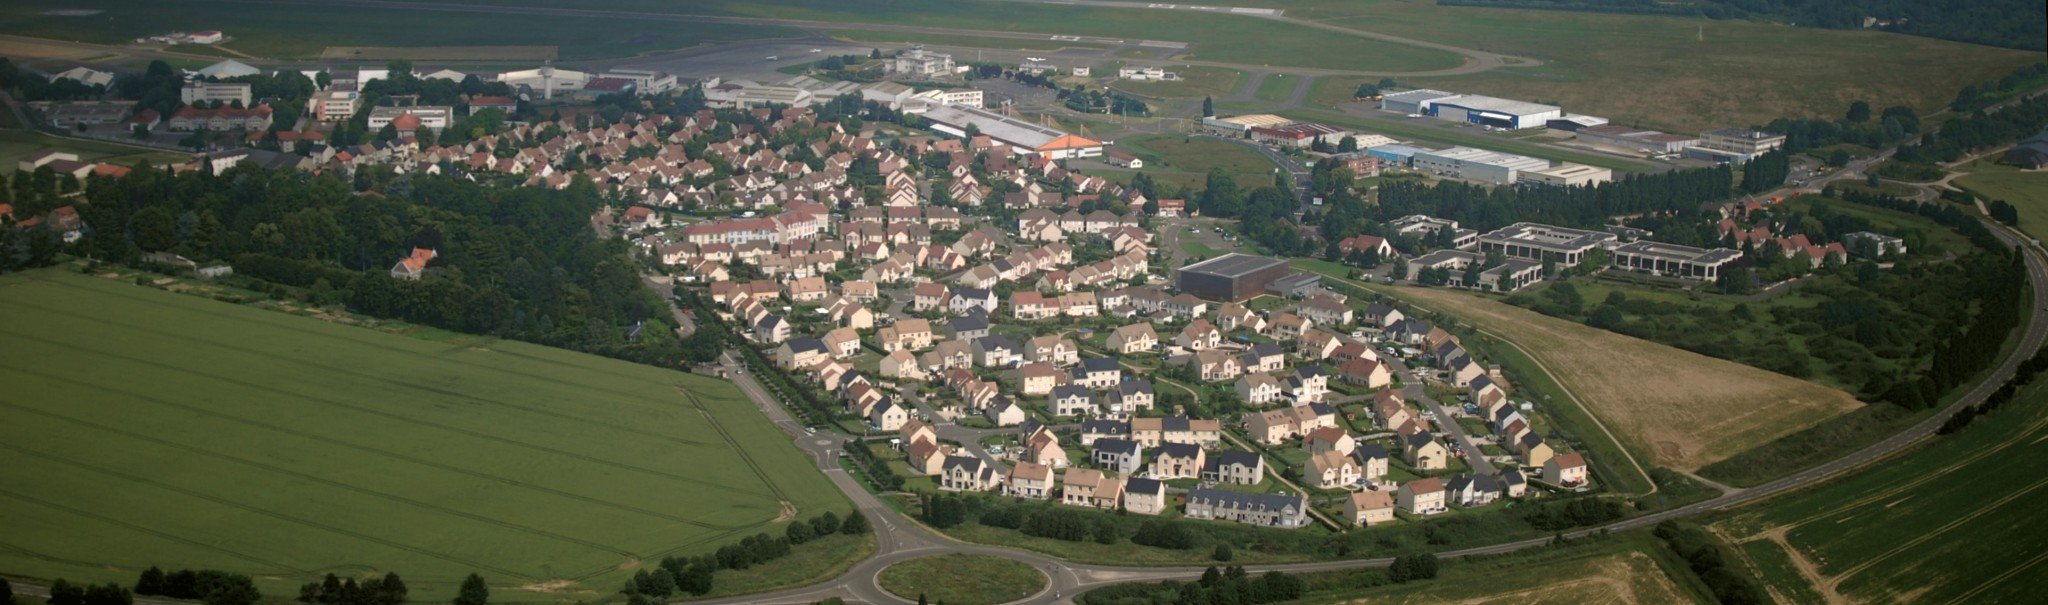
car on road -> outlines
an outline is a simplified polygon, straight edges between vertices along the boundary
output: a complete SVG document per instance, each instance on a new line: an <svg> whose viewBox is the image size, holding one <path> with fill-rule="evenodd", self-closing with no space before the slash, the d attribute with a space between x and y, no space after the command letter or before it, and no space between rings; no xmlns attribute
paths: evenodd
<svg viewBox="0 0 2048 605"><path fill-rule="evenodd" d="M770 61L774 61L779 60L779 56L770 55L772 56L766 56L765 60Z"/></svg>
<svg viewBox="0 0 2048 605"><path fill-rule="evenodd" d="M808 49L808 53L815 54L821 53L823 49L816 48Z"/></svg>
<svg viewBox="0 0 2048 605"><path fill-rule="evenodd" d="M1422 117L1420 116L1422 115L1418 114L1411 113L1406 115L1406 117L1411 118L1417 118Z"/></svg>

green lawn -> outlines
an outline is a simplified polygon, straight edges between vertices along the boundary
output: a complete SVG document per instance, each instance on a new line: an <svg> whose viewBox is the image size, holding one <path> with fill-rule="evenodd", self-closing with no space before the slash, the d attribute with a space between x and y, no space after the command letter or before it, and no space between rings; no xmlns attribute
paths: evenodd
<svg viewBox="0 0 2048 605"><path fill-rule="evenodd" d="M1187 66L1170 69L1181 77L1175 81L1134 81L1120 80L1112 84L1112 87L1129 93L1153 97L1180 98L1222 97L1233 93L1246 76L1239 70L1213 67ZM1110 75L1114 75L1115 70L1105 70Z"/></svg>
<svg viewBox="0 0 2048 605"><path fill-rule="evenodd" d="M1302 76L1276 73L1268 75L1260 84L1254 96L1261 101L1272 103L1278 103L1284 101L1300 83Z"/></svg>
<svg viewBox="0 0 2048 605"><path fill-rule="evenodd" d="M1327 19L1339 25L1539 59L1545 65L1449 77L1399 78L1400 84L1561 104L1567 111L1608 117L1616 124L1636 124L1690 134L1719 127L1759 125L1788 116L1840 117L1852 101L1861 99L1879 107L1902 103L1928 113L1946 105L1963 86L1998 79L2016 67L2041 60L2041 54L1872 31L1821 30L1750 21L1492 8L1448 7L1432 2L1373 0L1323 4L1317 0L1260 0L1259 4L1284 4L1293 17ZM1347 101L1358 83L1379 78L1324 78L1317 100L1324 104Z"/></svg>
<svg viewBox="0 0 2048 605"><path fill-rule="evenodd" d="M2015 466L2015 462L2048 457L2048 383L2036 381L2004 406L1953 435L1936 437L1925 447L1837 480L1740 511L1714 525L1717 531L1747 545L1780 533L1796 552L1851 601L1990 602L2030 601L2048 586L2048 577L2038 572L2048 553L2048 518L2037 513L2048 505L2048 480ZM1767 553L1759 563L1768 578L1775 563Z"/></svg>
<svg viewBox="0 0 2048 605"><path fill-rule="evenodd" d="M0 32L77 41L113 44L163 32L220 29L234 39L225 46L252 55L275 58L315 58L328 46L464 46L557 45L562 60L630 56L638 53L687 47L709 42L797 36L796 30L779 27L642 19L415 11L355 6L274 5L237 3L165 3L136 0L96 0L90 7L106 11L90 18L44 15L53 8L81 8L78 4L61 0L23 0L0 6Z"/></svg>
<svg viewBox="0 0 2048 605"><path fill-rule="evenodd" d="M111 143L56 136L17 130L0 130L0 166L4 166L11 170L21 158L42 151L52 149L76 153L83 161L111 163L126 166L131 166L139 163L153 165L180 162L190 159L190 154L133 147Z"/></svg>
<svg viewBox="0 0 2048 605"><path fill-rule="evenodd" d="M824 33L832 37L858 43L891 44L908 44L915 43L939 46L952 46L976 48L1049 51L1064 48L1078 48L1101 49L1102 45L1083 42L1053 40L1049 39L1038 40L1018 38L1005 38L884 31L844 30L829 30Z"/></svg>
<svg viewBox="0 0 2048 605"><path fill-rule="evenodd" d="M951 554L909 560L884 569L876 580L886 590L905 599L957 605L991 605L1019 600L1043 589L1047 582L1046 575L1027 563L1011 559L977 555Z"/></svg>
<svg viewBox="0 0 2048 605"><path fill-rule="evenodd" d="M1957 170L1969 174L1952 182L1980 196L1993 200L2004 200L2018 208L2020 219L2019 228L2037 239L2048 240L2048 171L2023 171L2011 166L1981 160L1961 167Z"/></svg>
<svg viewBox="0 0 2048 605"><path fill-rule="evenodd" d="M1160 185L1169 187L1185 185L1197 191L1202 188L1211 169L1220 168L1233 176L1240 186L1248 190L1272 182L1274 165L1261 154L1240 144L1208 138L1168 135L1142 135L1118 140L1117 145L1145 160L1145 166L1141 171L1151 175Z"/></svg>
<svg viewBox="0 0 2048 605"><path fill-rule="evenodd" d="M24 578L129 582L147 565L219 569L252 574L268 594L285 595L331 571L354 575L400 572L420 600L446 599L466 574L480 572L495 586L494 602L541 602L605 597L636 568L670 555L697 556L757 532L781 535L780 515L791 506L800 520L850 507L804 455L728 382L523 343L460 335L429 339L407 337L49 269L0 277L0 310L12 319L0 332L0 446L9 462L0 466L0 513L9 528L0 568ZM552 592L518 590L547 584Z"/></svg>

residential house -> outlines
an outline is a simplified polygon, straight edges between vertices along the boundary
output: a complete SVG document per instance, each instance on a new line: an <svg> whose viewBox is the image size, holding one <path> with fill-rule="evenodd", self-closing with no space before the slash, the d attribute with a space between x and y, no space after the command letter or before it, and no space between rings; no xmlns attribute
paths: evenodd
<svg viewBox="0 0 2048 605"><path fill-rule="evenodd" d="M1062 492L1060 500L1062 504L1108 509L1116 509L1122 500L1125 481L1120 477L1092 469L1070 468L1065 471L1062 480Z"/></svg>
<svg viewBox="0 0 2048 605"><path fill-rule="evenodd" d="M908 411L903 407L896 404L893 400L884 399L881 403L877 404L869 415L869 423L878 430L891 431L900 428L909 418Z"/></svg>
<svg viewBox="0 0 2048 605"><path fill-rule="evenodd" d="M1156 447L1164 443L1186 443L1198 445L1206 449L1213 449L1220 442L1221 421L1213 419L1190 419L1186 417L1166 417L1162 418L1134 418L1130 420L1131 439L1147 447Z"/></svg>
<svg viewBox="0 0 2048 605"><path fill-rule="evenodd" d="M1243 371L1249 373L1270 373L1282 371L1285 367L1285 353L1279 345L1270 343L1259 343L1251 346L1240 358Z"/></svg>
<svg viewBox="0 0 2048 605"><path fill-rule="evenodd" d="M1298 368L1294 374L1282 382L1283 394L1290 398L1297 404L1322 402L1329 392L1328 385L1328 373L1319 365L1307 365Z"/></svg>
<svg viewBox="0 0 2048 605"><path fill-rule="evenodd" d="M1081 446L1092 446L1095 441L1104 438L1113 438L1130 439L1130 427L1127 422L1116 420L1099 419L1095 420L1084 420L1081 424Z"/></svg>
<svg viewBox="0 0 2048 605"><path fill-rule="evenodd" d="M1117 383L1115 388L1106 398L1106 411L1111 414L1134 414L1141 410L1151 409L1154 405L1154 387L1150 381L1142 379L1132 379Z"/></svg>
<svg viewBox="0 0 2048 605"><path fill-rule="evenodd" d="M1005 486L1005 494L1014 497L1033 499L1047 499L1052 493L1053 472L1047 466L1030 462L1018 462L1012 467Z"/></svg>
<svg viewBox="0 0 2048 605"><path fill-rule="evenodd" d="M1068 385L1053 388L1051 394L1051 405L1056 416L1080 416L1093 415L1099 412L1094 392L1083 386Z"/></svg>
<svg viewBox="0 0 2048 605"><path fill-rule="evenodd" d="M1164 482L1156 479L1146 478L1128 478L1123 487L1123 508L1128 512L1149 515L1158 515L1164 513L1169 501Z"/></svg>
<svg viewBox="0 0 2048 605"><path fill-rule="evenodd" d="M1253 494L1213 488L1196 487L1188 491L1185 513L1188 518L1226 520L1253 525L1282 528L1297 528L1308 524L1306 496L1298 494Z"/></svg>
<svg viewBox="0 0 2048 605"><path fill-rule="evenodd" d="M1137 472L1144 462L1142 445L1135 441L1117 438L1102 438L1096 440L1092 446L1091 461L1096 465L1117 473L1130 474Z"/></svg>
<svg viewBox="0 0 2048 605"><path fill-rule="evenodd" d="M1484 506L1498 500L1504 492L1498 480L1492 476L1476 474L1456 476L1445 485L1448 499L1457 505L1465 508Z"/></svg>
<svg viewBox="0 0 2048 605"><path fill-rule="evenodd" d="M1151 469L1148 476L1158 479L1194 478L1199 476L1205 463L1204 449L1192 444L1170 443L1161 445L1153 450Z"/></svg>
<svg viewBox="0 0 2048 605"><path fill-rule="evenodd" d="M1391 384L1393 375L1387 364L1382 363L1376 359L1365 357L1359 357L1339 364L1338 372L1346 383L1377 389L1386 387Z"/></svg>
<svg viewBox="0 0 2048 605"><path fill-rule="evenodd" d="M1304 448L1312 454L1316 454L1328 451L1334 451L1347 456L1351 455L1357 446L1356 440L1341 427L1320 427L1308 432L1303 437Z"/></svg>
<svg viewBox="0 0 2048 605"><path fill-rule="evenodd" d="M1216 327L1205 319L1196 319L1181 330L1174 340L1175 345L1194 351L1204 351L1216 348L1222 343L1222 334Z"/></svg>
<svg viewBox="0 0 2048 605"><path fill-rule="evenodd" d="M943 461L952 454L948 449L933 441L920 441L909 442L906 450L907 462L912 471L922 476L940 476L943 472Z"/></svg>
<svg viewBox="0 0 2048 605"><path fill-rule="evenodd" d="M1106 347L1120 354L1129 354L1151 352L1156 348L1158 343L1157 334L1149 323L1136 323L1117 328L1107 338Z"/></svg>
<svg viewBox="0 0 2048 605"><path fill-rule="evenodd" d="M1321 489L1336 489L1357 484L1361 476L1360 469L1353 459L1341 452L1335 451L1324 451L1310 457L1304 472L1305 480Z"/></svg>
<svg viewBox="0 0 2048 605"><path fill-rule="evenodd" d="M1351 521L1355 526L1366 527L1394 521L1395 500L1388 492L1380 491L1362 491L1351 494L1345 504L1345 518Z"/></svg>
<svg viewBox="0 0 2048 605"><path fill-rule="evenodd" d="M1024 422L1027 418L1027 414L1022 407L1006 397L998 397L994 402L983 410L986 418L992 423L1000 427L1015 426Z"/></svg>
<svg viewBox="0 0 2048 605"><path fill-rule="evenodd" d="M1023 347L1006 336L992 335L976 339L971 343L975 363L982 367L1009 367L1022 362Z"/></svg>
<svg viewBox="0 0 2048 605"><path fill-rule="evenodd" d="M1246 485L1256 485L1263 480L1265 473L1264 458L1256 452L1236 451L1222 451L1208 457L1200 478L1205 481Z"/></svg>
<svg viewBox="0 0 2048 605"><path fill-rule="evenodd" d="M1065 367L1079 363L1079 348L1072 340L1056 335L1046 335L1033 338L1026 344L1025 353L1028 359L1033 362L1049 363L1057 367Z"/></svg>
<svg viewBox="0 0 2048 605"><path fill-rule="evenodd" d="M1206 382L1218 382L1234 378L1242 374L1241 359L1224 351L1210 349L1199 351L1189 358L1189 363L1193 365L1198 378Z"/></svg>
<svg viewBox="0 0 2048 605"><path fill-rule="evenodd" d="M1265 374L1248 374L1239 378L1235 385L1235 391L1240 400L1253 405L1262 405L1281 398L1282 388L1279 380Z"/></svg>
<svg viewBox="0 0 2048 605"><path fill-rule="evenodd" d="M1028 363L1019 368L1020 382L1020 390L1026 396L1036 396L1053 394L1060 389L1077 389L1084 393L1089 392L1083 387L1059 386L1060 372L1050 364L1042 363Z"/></svg>
<svg viewBox="0 0 2048 605"><path fill-rule="evenodd" d="M1115 358L1089 358L1082 360L1081 364L1073 369L1073 383L1078 385L1097 390L1105 390L1117 386L1122 378L1122 369Z"/></svg>
<svg viewBox="0 0 2048 605"><path fill-rule="evenodd" d="M1586 484L1588 475L1587 465L1581 454L1574 452L1555 455L1543 464L1544 478L1548 483L1567 488L1574 488Z"/></svg>
<svg viewBox="0 0 2048 605"><path fill-rule="evenodd" d="M977 457L953 455L946 457L942 464L939 487L943 490L981 492L990 491L1000 486L1000 476L996 470Z"/></svg>
<svg viewBox="0 0 2048 605"><path fill-rule="evenodd" d="M1408 482L1400 486L1397 491L1397 505L1400 510L1411 515L1426 516L1448 511L1446 491L1442 482L1434 478L1424 478Z"/></svg>
<svg viewBox="0 0 2048 605"><path fill-rule="evenodd" d="M778 366L785 370L791 370L797 368L808 368L831 357L829 348L819 339L806 337L789 340L773 352Z"/></svg>
<svg viewBox="0 0 2048 605"><path fill-rule="evenodd" d="M1430 471L1443 470L1448 467L1449 451L1428 432L1420 432L1406 437L1403 442L1404 456L1410 467L1419 471Z"/></svg>
<svg viewBox="0 0 2048 605"><path fill-rule="evenodd" d="M1361 479L1367 481L1376 481L1388 475L1390 464L1390 457L1385 448L1375 442L1359 446L1353 450L1352 457L1359 463Z"/></svg>

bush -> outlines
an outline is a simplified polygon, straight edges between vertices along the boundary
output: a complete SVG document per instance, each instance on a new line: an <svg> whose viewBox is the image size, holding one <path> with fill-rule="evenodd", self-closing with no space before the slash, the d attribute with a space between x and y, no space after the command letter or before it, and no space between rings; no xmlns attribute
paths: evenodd
<svg viewBox="0 0 2048 605"><path fill-rule="evenodd" d="M1210 558L1220 562L1230 562L1234 557L1234 553L1232 548L1228 543L1217 544Z"/></svg>
<svg viewBox="0 0 2048 605"><path fill-rule="evenodd" d="M1425 580L1434 578L1438 575L1439 563L1437 557L1433 554L1418 554L1397 557L1388 571L1391 581L1398 583L1403 583L1415 580Z"/></svg>

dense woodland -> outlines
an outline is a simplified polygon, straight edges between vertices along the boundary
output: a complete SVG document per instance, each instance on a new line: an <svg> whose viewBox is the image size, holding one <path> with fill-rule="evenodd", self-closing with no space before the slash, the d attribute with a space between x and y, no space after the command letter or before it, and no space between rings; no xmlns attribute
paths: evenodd
<svg viewBox="0 0 2048 605"><path fill-rule="evenodd" d="M95 177L75 206L89 228L73 252L98 260L139 264L146 253L167 252L202 261L217 259L232 262L237 273L232 282L277 296L465 332L498 336L650 363L671 364L682 357L665 304L644 287L625 241L597 236L589 219L605 203L592 184L580 180L563 191L487 186L456 178L365 172L352 183L332 176L236 168L218 176L192 170L178 175L140 167L118 181ZM439 250L424 280L406 281L389 277L388 270L415 247ZM18 213L36 214L67 200L37 194L14 196ZM32 251L48 238L46 229L14 230Z"/></svg>
<svg viewBox="0 0 2048 605"><path fill-rule="evenodd" d="M2048 11L2039 0L1691 0L1687 2L1669 2L1657 0L1437 0L1440 5L1562 10L1705 17L1713 19L1769 19L1803 27L1826 29L1872 29L1956 41L2027 50L2048 50ZM1882 23L1867 23L1866 18L1873 18Z"/></svg>

